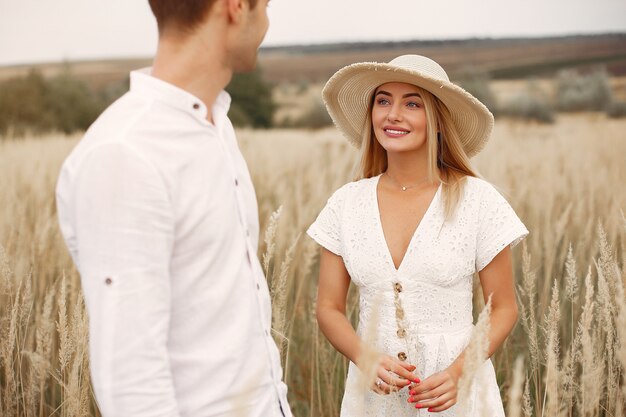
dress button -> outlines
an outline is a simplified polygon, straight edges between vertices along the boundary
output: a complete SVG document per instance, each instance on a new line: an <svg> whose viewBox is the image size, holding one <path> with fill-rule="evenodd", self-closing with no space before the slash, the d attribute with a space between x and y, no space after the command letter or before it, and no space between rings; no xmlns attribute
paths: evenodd
<svg viewBox="0 0 626 417"><path fill-rule="evenodd" d="M400 338L404 338L406 336L406 332L405 329L401 328L397 330L397 336Z"/></svg>
<svg viewBox="0 0 626 417"><path fill-rule="evenodd" d="M107 277L105 280L105 284L107 285L111 285L113 281L112 280L111 278Z"/></svg>
<svg viewBox="0 0 626 417"><path fill-rule="evenodd" d="M235 186L238 186L239 184L238 179L235 179Z"/></svg>
<svg viewBox="0 0 626 417"><path fill-rule="evenodd" d="M397 356L401 361L405 361L407 358L407 356L405 352L399 352L397 355Z"/></svg>
<svg viewBox="0 0 626 417"><path fill-rule="evenodd" d="M193 105L193 109L198 110L200 107L201 106L197 103L194 103Z"/></svg>
<svg viewBox="0 0 626 417"><path fill-rule="evenodd" d="M260 285L258 283L256 284L257 290L260 290Z"/></svg>
<svg viewBox="0 0 626 417"><path fill-rule="evenodd" d="M396 282L394 285L394 289L396 293L398 293L402 292L403 288L401 284L402 283Z"/></svg>

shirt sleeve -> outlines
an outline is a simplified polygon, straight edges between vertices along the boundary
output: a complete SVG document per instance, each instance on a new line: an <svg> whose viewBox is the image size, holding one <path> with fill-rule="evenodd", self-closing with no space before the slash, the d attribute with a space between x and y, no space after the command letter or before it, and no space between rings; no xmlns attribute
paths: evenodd
<svg viewBox="0 0 626 417"><path fill-rule="evenodd" d="M529 233L525 226L516 214L511 206L504 198L491 184L486 183L480 199L476 251L476 270L480 271L492 261L495 256L499 253L507 246L513 247L526 237Z"/></svg>
<svg viewBox="0 0 626 417"><path fill-rule="evenodd" d="M345 201L346 185L336 191L328 200L327 203L314 222L307 231L308 235L315 240L318 244L337 255L342 256L343 250L341 235L341 215Z"/></svg>
<svg viewBox="0 0 626 417"><path fill-rule="evenodd" d="M179 416L167 348L170 316L170 288L169 265L173 244L173 220L171 204L164 182L154 167L126 144L108 143L91 150L77 168L75 186L72 202L76 235L76 254L89 317L90 337L90 365L96 398L103 416Z"/></svg>

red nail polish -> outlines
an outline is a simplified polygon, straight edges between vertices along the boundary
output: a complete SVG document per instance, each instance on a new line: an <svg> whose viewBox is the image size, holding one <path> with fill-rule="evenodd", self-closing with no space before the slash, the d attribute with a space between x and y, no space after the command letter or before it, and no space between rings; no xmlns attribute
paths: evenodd
<svg viewBox="0 0 626 417"><path fill-rule="evenodd" d="M413 381L413 382L418 383L422 382L417 378L414 380Z"/></svg>
<svg viewBox="0 0 626 417"><path fill-rule="evenodd" d="M419 409L422 408L422 405L418 403L419 404L416 404L415 408Z"/></svg>
<svg viewBox="0 0 626 417"><path fill-rule="evenodd" d="M410 393L409 394L412 396L416 395L414 394L416 393L412 390L408 392Z"/></svg>
<svg viewBox="0 0 626 417"><path fill-rule="evenodd" d="M410 403L414 402L413 401L413 400L410 396L408 399L409 404Z"/></svg>
<svg viewBox="0 0 626 417"><path fill-rule="evenodd" d="M432 412L432 408L428 408L428 411L431 412Z"/></svg>

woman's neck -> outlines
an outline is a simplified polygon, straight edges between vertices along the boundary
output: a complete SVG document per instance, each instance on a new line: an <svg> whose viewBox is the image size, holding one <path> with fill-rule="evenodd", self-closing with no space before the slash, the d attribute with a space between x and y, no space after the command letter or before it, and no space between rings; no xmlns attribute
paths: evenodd
<svg viewBox="0 0 626 417"><path fill-rule="evenodd" d="M400 184L414 184L423 180L428 177L429 173L428 166L428 159L425 152L418 154L410 152L403 152L399 153L388 153L387 156L388 165L387 170L387 175Z"/></svg>

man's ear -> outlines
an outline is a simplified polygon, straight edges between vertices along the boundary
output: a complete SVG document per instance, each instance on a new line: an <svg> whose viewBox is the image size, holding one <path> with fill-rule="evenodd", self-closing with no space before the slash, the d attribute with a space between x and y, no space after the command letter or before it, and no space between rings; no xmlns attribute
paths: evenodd
<svg viewBox="0 0 626 417"><path fill-rule="evenodd" d="M246 7L249 7L246 0L223 0L226 4L226 9L230 22L235 23L239 23L243 16Z"/></svg>

